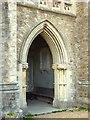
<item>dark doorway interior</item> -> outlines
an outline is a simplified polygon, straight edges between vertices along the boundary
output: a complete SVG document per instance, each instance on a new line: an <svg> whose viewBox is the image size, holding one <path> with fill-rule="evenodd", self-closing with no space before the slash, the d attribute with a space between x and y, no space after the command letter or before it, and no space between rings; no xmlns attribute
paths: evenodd
<svg viewBox="0 0 90 120"><path fill-rule="evenodd" d="M54 76L52 68L53 59L52 61L52 55L50 51L49 47L45 41L42 37L41 35L38 35L33 42L29 50L28 57L28 64L29 66L27 72L27 92L26 94L27 102L29 98L31 100L36 99L44 101L51 103L52 103L54 95Z"/></svg>

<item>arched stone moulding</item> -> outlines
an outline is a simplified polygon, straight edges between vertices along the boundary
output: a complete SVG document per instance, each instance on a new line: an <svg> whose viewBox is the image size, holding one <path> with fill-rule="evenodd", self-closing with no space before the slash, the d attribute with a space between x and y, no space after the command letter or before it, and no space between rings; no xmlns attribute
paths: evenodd
<svg viewBox="0 0 90 120"><path fill-rule="evenodd" d="M70 101L70 94L68 94L70 89L69 86L70 88L69 84L71 80L70 79L70 72L68 72L68 67L67 69L68 61L67 52L63 43L63 42L62 38L60 34L57 30L48 20L45 20L41 22L36 26L34 27L32 31L30 31L27 38L23 41L20 52L19 56L20 66L20 70L19 74L21 77L20 81L21 80L23 80L19 83L21 84L20 91L20 101L24 102L23 103L23 108L25 108L26 104L26 87L25 89L26 83L26 74L27 64L27 60L29 49L32 43L36 37L37 36L40 34L45 40L47 43L51 51L53 60L52 68L54 71L54 95L53 106L61 108L64 107L64 108L67 107L67 101Z"/></svg>
<svg viewBox="0 0 90 120"><path fill-rule="evenodd" d="M27 59L28 51L33 41L36 37L37 35L41 34L44 38L49 46L52 53L53 58L53 62L55 62L63 64L67 64L68 60L67 54L64 46L63 41L58 31L57 30L49 21L46 20L41 22L31 30L30 31L28 37L23 41L20 52L19 57L19 61L25 63L27 62ZM58 58L55 57L59 56L58 57Z"/></svg>

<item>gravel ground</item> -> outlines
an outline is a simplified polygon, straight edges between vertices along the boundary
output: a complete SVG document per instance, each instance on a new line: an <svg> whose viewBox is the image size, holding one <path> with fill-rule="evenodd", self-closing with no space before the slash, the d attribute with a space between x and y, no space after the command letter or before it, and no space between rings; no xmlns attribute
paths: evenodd
<svg viewBox="0 0 90 120"><path fill-rule="evenodd" d="M88 111L76 111L72 112L60 112L47 114L42 115L34 116L34 118L88 118Z"/></svg>

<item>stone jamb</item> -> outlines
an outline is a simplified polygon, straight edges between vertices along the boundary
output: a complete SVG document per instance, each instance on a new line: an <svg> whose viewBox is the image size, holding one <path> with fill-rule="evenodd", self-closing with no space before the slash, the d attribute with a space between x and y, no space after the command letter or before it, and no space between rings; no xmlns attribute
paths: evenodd
<svg viewBox="0 0 90 120"><path fill-rule="evenodd" d="M20 96L19 94L20 98L20 108L22 108L22 109L27 107L26 98L26 86L27 88L26 81L26 72L28 67L28 63L21 63L23 64L19 64L19 76L18 74L19 78L19 85L20 91L19 92ZM22 103L23 103L23 104L22 105Z"/></svg>

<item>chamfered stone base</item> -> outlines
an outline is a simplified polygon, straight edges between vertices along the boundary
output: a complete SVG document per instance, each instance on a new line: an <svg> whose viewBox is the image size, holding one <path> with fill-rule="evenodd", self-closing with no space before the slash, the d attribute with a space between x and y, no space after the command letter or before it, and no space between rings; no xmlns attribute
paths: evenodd
<svg viewBox="0 0 90 120"><path fill-rule="evenodd" d="M74 107L73 104L74 106L74 101L68 101L66 100L62 101L58 99L54 99L53 104L54 107L62 109L70 108Z"/></svg>

